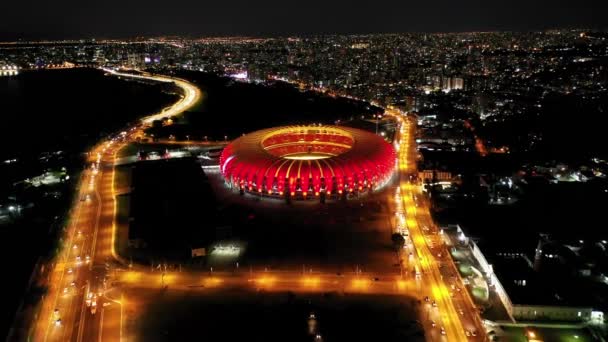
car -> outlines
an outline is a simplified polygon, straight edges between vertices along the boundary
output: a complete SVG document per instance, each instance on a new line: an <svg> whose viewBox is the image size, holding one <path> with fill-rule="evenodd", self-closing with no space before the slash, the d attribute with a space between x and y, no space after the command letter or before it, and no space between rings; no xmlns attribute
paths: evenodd
<svg viewBox="0 0 608 342"><path fill-rule="evenodd" d="M425 296L424 298L425 302L429 302L430 298L429 300L429 296Z"/></svg>
<svg viewBox="0 0 608 342"><path fill-rule="evenodd" d="M441 335L446 335L446 333L444 327L441 327Z"/></svg>
<svg viewBox="0 0 608 342"><path fill-rule="evenodd" d="M435 307L437 307L437 303L433 300L432 302L432 306Z"/></svg>
<svg viewBox="0 0 608 342"><path fill-rule="evenodd" d="M55 318L59 318L59 309L57 308L55 308L53 314Z"/></svg>
<svg viewBox="0 0 608 342"><path fill-rule="evenodd" d="M472 336L471 335L470 331L466 330L465 331L465 335L468 337Z"/></svg>
<svg viewBox="0 0 608 342"><path fill-rule="evenodd" d="M63 291L64 294L67 294L69 290L68 286L67 288L66 286Z"/></svg>
<svg viewBox="0 0 608 342"><path fill-rule="evenodd" d="M459 309L459 311L460 315L464 315L464 313L463 309Z"/></svg>
<svg viewBox="0 0 608 342"><path fill-rule="evenodd" d="M475 330L472 330L471 332L472 336L477 336L477 334Z"/></svg>
<svg viewBox="0 0 608 342"><path fill-rule="evenodd" d="M434 322L432 319L431 324L431 326L434 327L436 326L435 320Z"/></svg>
<svg viewBox="0 0 608 342"><path fill-rule="evenodd" d="M61 319L56 319L55 322L56 327L57 326L61 326Z"/></svg>
<svg viewBox="0 0 608 342"><path fill-rule="evenodd" d="M73 273L73 269L72 268L68 268L67 272L69 273L67 274L72 274Z"/></svg>
<svg viewBox="0 0 608 342"><path fill-rule="evenodd" d="M73 287L77 286L76 285L76 282L74 281L72 281L70 285Z"/></svg>

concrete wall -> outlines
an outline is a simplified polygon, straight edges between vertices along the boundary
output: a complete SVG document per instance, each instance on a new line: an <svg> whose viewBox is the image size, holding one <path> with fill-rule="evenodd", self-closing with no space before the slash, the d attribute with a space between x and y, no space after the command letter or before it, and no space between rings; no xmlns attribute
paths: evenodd
<svg viewBox="0 0 608 342"><path fill-rule="evenodd" d="M476 243L470 240L470 247L473 255L480 266L489 284L494 290L500 299L511 319L514 319L513 305L506 291L493 271L492 265L490 265L485 257L481 252Z"/></svg>

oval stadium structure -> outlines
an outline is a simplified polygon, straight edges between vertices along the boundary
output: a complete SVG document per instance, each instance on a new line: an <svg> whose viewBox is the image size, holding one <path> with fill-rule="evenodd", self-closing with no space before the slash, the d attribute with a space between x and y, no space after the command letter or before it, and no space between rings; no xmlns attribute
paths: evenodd
<svg viewBox="0 0 608 342"><path fill-rule="evenodd" d="M337 196L373 190L385 183L391 176L395 163L395 149L381 137L369 132L353 128L338 126L285 126L261 130L242 136L226 146L220 157L221 172L228 184L243 191L266 196L276 196L303 199L319 196Z"/></svg>

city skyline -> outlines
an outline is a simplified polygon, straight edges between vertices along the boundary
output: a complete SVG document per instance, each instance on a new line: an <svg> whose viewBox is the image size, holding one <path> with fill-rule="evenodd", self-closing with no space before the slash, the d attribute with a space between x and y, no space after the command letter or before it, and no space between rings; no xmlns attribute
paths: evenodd
<svg viewBox="0 0 608 342"><path fill-rule="evenodd" d="M228 4L222 3L205 4L184 0L174 3L136 1L125 4L114 0L84 5L76 1L68 0L61 3L41 3L33 5L14 2L3 5L6 12L13 14L4 17L0 25L0 41L25 40L147 37L169 35L192 37L227 36L248 36L265 37L299 35L394 33L419 32L533 31L564 28L606 29L606 21L601 16L601 3L597 1L568 2L543 0L532 2L518 1L500 4L469 1L454 3L446 1L431 4L421 3L405 3L395 4L385 0L361 6L355 6L343 1L329 3L309 2L305 5L288 5L273 1L251 4L242 0Z"/></svg>

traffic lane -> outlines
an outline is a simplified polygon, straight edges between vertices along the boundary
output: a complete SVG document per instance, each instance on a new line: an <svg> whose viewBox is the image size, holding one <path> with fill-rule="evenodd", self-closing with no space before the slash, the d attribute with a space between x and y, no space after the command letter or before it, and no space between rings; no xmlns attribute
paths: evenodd
<svg viewBox="0 0 608 342"><path fill-rule="evenodd" d="M454 294L453 301L458 308L458 312L463 318L463 323L465 331L474 332L478 332L483 328L478 318L478 314L473 303L472 304L470 298L466 298L468 295L466 288L458 276L458 271L449 256L449 252L442 239L439 240L440 235L437 230L437 228L433 223L431 217L425 214L421 215L420 221L425 223L429 228L427 235L434 237L436 247L435 254L441 253L437 260L440 264L440 270L445 279L449 279L450 291ZM454 285L454 289L450 288Z"/></svg>
<svg viewBox="0 0 608 342"><path fill-rule="evenodd" d="M441 306L442 317L441 321L444 325L446 336L451 340L463 340L465 337L459 317L455 314L451 301L443 295L443 283L438 269L436 265L434 256L427 245L427 240L422 232L418 222L417 212L422 211L411 205L414 202L412 188L411 186L405 186L405 192L402 198L407 214L415 216L409 224L410 232L419 256L426 261L421 263L427 280L431 285L431 289L433 292L433 297Z"/></svg>
<svg viewBox="0 0 608 342"><path fill-rule="evenodd" d="M62 340L70 341L77 339L81 326L82 326L83 316L86 310L84 306L86 293L87 284L91 274L90 265L90 258L87 263L87 255L83 257L80 252L90 250L92 242L90 238L85 238L83 237L80 245L76 243L77 249L72 248L72 252L74 260L73 279L70 284L64 284L69 289L70 293L67 305L67 311L70 316L68 320L71 329L68 335ZM77 261L76 257L80 257L80 261ZM85 231L89 232L90 227Z"/></svg>
<svg viewBox="0 0 608 342"><path fill-rule="evenodd" d="M79 340L73 340L76 342L81 342L85 341L87 342L100 341L100 326L101 310L98 308L94 315L88 307L88 310L85 310L84 317L84 326Z"/></svg>
<svg viewBox="0 0 608 342"><path fill-rule="evenodd" d="M92 226L94 221L92 214L100 204L94 199L86 199L86 194L90 194L91 182L84 182L88 185L81 187L81 201L76 214L78 218L76 226L72 228L73 242L73 246L67 246L69 264L68 265L72 272L63 284L64 290L63 298L64 302L62 306L65 319L65 329L60 340L72 340L77 338L79 330L82 324L82 317L86 283L89 276L90 256L90 250L92 246L91 235ZM93 172L89 172L85 176L90 180Z"/></svg>
<svg viewBox="0 0 608 342"><path fill-rule="evenodd" d="M88 240L77 232L85 230L88 223L87 216L87 212L91 210L89 205L80 201L75 212L72 214L75 218L68 232L70 238L63 252L62 272L65 272L60 281L55 282L58 284L54 310L58 310L56 315L54 312L51 321L61 319L61 326L55 326L55 329L61 332L53 335L60 341L69 340L73 330L77 309L75 306L81 293L79 288L81 279L81 273L87 273L80 268L86 263L83 257L78 263L76 258L80 256L81 250L86 250ZM87 190L81 188L80 195L86 194ZM83 176L87 177L90 175L86 174Z"/></svg>

